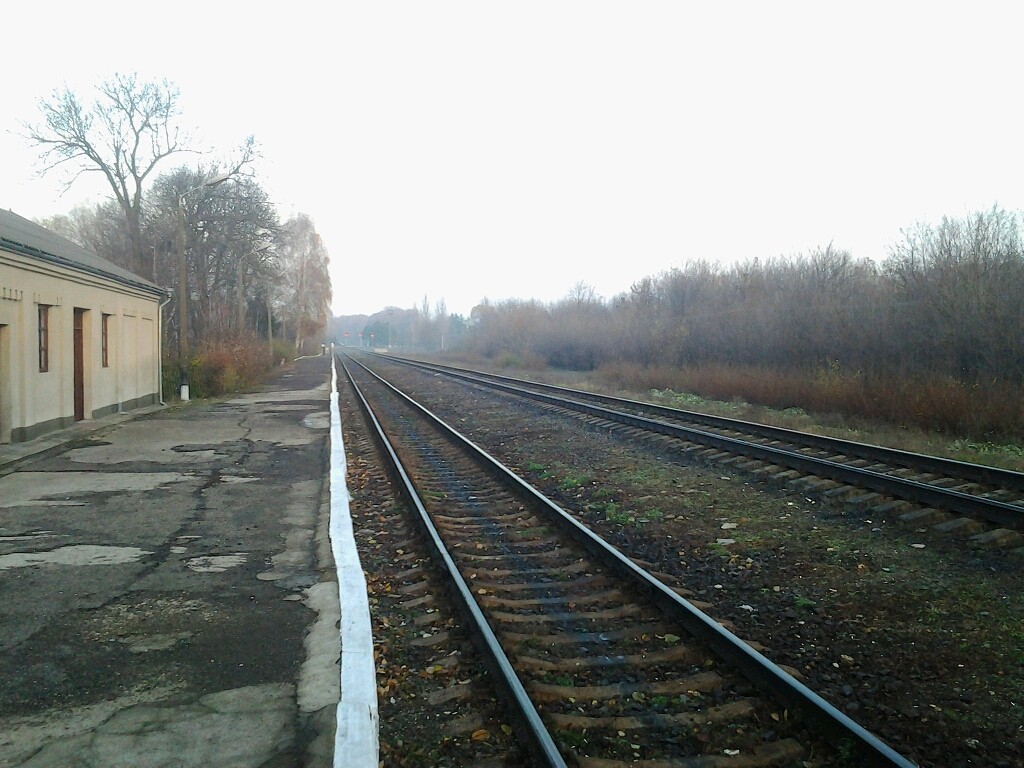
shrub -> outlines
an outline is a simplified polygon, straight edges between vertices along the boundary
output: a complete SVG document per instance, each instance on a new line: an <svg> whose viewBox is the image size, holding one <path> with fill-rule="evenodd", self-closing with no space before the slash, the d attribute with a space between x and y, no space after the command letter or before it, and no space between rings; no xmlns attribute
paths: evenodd
<svg viewBox="0 0 1024 768"><path fill-rule="evenodd" d="M272 365L281 365L292 360L296 357L295 347L293 343L284 339L274 339L272 343L271 354L271 361Z"/></svg>
<svg viewBox="0 0 1024 768"><path fill-rule="evenodd" d="M207 341L195 353L188 365L190 397L202 398L250 389L261 381L277 360L277 341L273 353L268 347L266 341L251 334L241 336ZM165 396L177 391L180 385L179 365L174 361L165 360L163 375ZM289 360L294 356L288 344L280 342L289 352L282 358Z"/></svg>
<svg viewBox="0 0 1024 768"><path fill-rule="evenodd" d="M532 370L537 371L546 369L547 365L544 359L538 355L529 352L521 353L510 351L506 351L498 355L494 360L494 366L500 370Z"/></svg>
<svg viewBox="0 0 1024 768"><path fill-rule="evenodd" d="M180 388L180 368L177 358L173 358L165 356L162 362L161 374L162 382L162 390L165 400L169 397L176 397Z"/></svg>

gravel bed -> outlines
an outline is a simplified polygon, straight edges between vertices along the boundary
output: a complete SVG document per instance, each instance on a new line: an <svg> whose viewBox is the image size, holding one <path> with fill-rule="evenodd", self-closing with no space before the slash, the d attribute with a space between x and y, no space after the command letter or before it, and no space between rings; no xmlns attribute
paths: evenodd
<svg viewBox="0 0 1024 768"><path fill-rule="evenodd" d="M511 737L512 729L506 724L482 662L458 616L446 599L444 581L423 548L408 509L397 499L346 387L340 397L348 469L347 480L355 538L369 593L377 677L380 726L380 763L386 767L449 767L499 768L524 764L523 755Z"/></svg>
<svg viewBox="0 0 1024 768"><path fill-rule="evenodd" d="M923 528L901 528L891 519L770 486L729 466L695 464L663 443L639 441L619 431L595 428L580 419L555 415L532 404L386 364L387 375L616 546L659 571L677 576L717 620L729 622L739 636L762 645L768 657L797 671L812 688L921 766L988 766L1024 768L1024 562L1001 551L970 549L962 540Z"/></svg>

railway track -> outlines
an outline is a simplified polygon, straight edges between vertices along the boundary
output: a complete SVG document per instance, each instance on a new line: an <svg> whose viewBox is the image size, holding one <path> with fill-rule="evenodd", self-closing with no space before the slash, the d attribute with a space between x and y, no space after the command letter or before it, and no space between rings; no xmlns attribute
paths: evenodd
<svg viewBox="0 0 1024 768"><path fill-rule="evenodd" d="M367 421L358 410L355 392L339 381L339 402L345 436L346 484L350 494L350 512L371 605L379 719L380 758L384 766L467 765L490 768L526 763L526 759L509 733L480 655L475 650L463 619L445 595L443 572L434 567L419 529L389 475Z"/></svg>
<svg viewBox="0 0 1024 768"><path fill-rule="evenodd" d="M386 356L389 360L479 386L534 400L547 407L582 414L600 424L632 430L637 434L660 435L680 442L679 448L706 461L727 462L737 468L809 494L840 499L875 514L899 514L904 522L972 535L978 544L1001 547L1022 547L1024 537L1024 473L941 458L673 408L474 371Z"/></svg>
<svg viewBox="0 0 1024 768"><path fill-rule="evenodd" d="M676 590L630 561L414 401L365 368L355 365L345 369L377 431L377 438L442 570L449 576L449 588L485 654L517 736L538 765L601 768L629 765L652 768L809 764L908 765L912 764L692 605Z"/></svg>

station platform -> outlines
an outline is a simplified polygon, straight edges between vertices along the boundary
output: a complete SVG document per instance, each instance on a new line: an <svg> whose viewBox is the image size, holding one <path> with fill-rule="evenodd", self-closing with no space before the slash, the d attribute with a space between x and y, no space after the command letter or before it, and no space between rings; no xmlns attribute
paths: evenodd
<svg viewBox="0 0 1024 768"><path fill-rule="evenodd" d="M294 360L254 393L147 408L84 422L26 443L0 445L0 631L0 764L17 768L101 764L118 766L377 766L376 692L366 592L347 514L344 455L331 355Z"/></svg>

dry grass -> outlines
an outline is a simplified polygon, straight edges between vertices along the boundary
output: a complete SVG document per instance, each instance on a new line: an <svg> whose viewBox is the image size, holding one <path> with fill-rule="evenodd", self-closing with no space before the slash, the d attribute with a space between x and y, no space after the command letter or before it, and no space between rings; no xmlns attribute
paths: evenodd
<svg viewBox="0 0 1024 768"><path fill-rule="evenodd" d="M908 451L1024 471L1024 387L1002 382L969 385L947 378L917 380L893 375L867 375L830 366L812 372L720 365L686 367L654 366L639 367L622 362L607 364L592 373L555 370L538 364L538 360L506 355L500 361L472 355L442 355L448 364L501 373L586 390L601 391L637 399L672 400L673 407L895 447Z"/></svg>
<svg viewBox="0 0 1024 768"><path fill-rule="evenodd" d="M639 367L624 363L607 364L590 374L549 369L542 364L511 366L504 360L500 372L586 390L600 391L640 400L668 401L676 407L914 451L1024 471L1024 388L1001 382L970 386L948 379L916 381L895 376L866 376L860 373L848 374L834 366L812 372L783 371L745 366L712 365L683 368L664 366ZM461 355L457 361L448 356L447 362L485 370L497 368L494 361Z"/></svg>
<svg viewBox="0 0 1024 768"><path fill-rule="evenodd" d="M633 370L628 366L616 365L601 368L598 377L617 388L638 391L666 390L697 395L684 406L767 423L829 434L1024 470L1024 388L1001 382L970 386L950 379L914 380L892 376L848 375L834 367L814 372L782 371L742 366L704 366L680 369L660 368ZM698 400L718 401L702 405Z"/></svg>
<svg viewBox="0 0 1024 768"><path fill-rule="evenodd" d="M637 369L626 365L616 364L601 368L599 376L621 387L638 390L663 389L695 393L702 397L723 400L738 399L779 409L797 408L816 413L833 413L884 421L903 427L914 427L983 440L1018 439L1024 434L1024 388L1004 382L970 385L951 379L912 379L891 375L866 376L861 373L846 374L835 367L814 371L784 371L746 366L710 365L678 369L666 368Z"/></svg>

